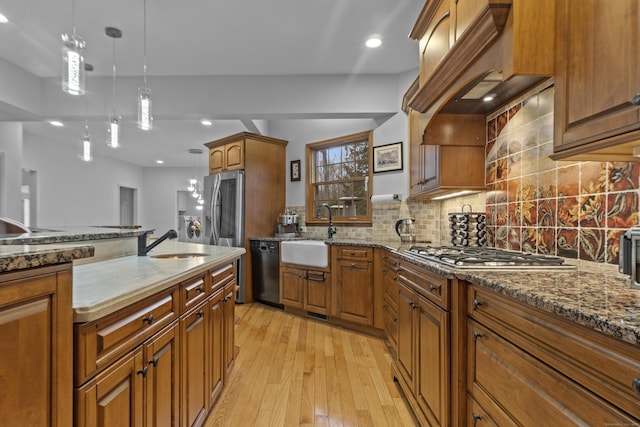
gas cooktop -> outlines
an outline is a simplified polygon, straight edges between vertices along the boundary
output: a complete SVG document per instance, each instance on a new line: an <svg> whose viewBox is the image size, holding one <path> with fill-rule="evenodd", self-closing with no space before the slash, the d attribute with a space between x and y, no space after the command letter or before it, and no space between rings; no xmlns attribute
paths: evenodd
<svg viewBox="0 0 640 427"><path fill-rule="evenodd" d="M413 246L403 252L419 258L440 263L458 269L572 269L576 266L564 263L564 259L560 257L485 247L431 246Z"/></svg>

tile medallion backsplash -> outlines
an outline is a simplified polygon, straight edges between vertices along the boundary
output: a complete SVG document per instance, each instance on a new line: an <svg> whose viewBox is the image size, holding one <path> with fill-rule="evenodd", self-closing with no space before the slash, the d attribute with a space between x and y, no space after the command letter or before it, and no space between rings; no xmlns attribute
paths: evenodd
<svg viewBox="0 0 640 427"><path fill-rule="evenodd" d="M495 247L554 255L591 261L611 263L618 263L619 236L628 228L638 224L638 195L640 168L639 163L617 162L555 162L547 156L553 152L553 87L544 87L539 91L527 96L488 116L487 122L486 173L486 209L490 244Z"/></svg>

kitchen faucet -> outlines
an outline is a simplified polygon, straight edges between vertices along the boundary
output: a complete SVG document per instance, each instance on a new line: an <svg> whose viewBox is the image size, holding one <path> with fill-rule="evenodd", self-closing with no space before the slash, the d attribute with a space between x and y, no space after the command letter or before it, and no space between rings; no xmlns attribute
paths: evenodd
<svg viewBox="0 0 640 427"><path fill-rule="evenodd" d="M152 243L147 246L146 244L147 236L152 230L146 232L138 236L138 256L146 256L148 252L167 239L174 239L178 237L177 232L171 229L159 238Z"/></svg>
<svg viewBox="0 0 640 427"><path fill-rule="evenodd" d="M326 207L329 213L329 217L328 236L328 240L331 240L334 234L338 233L337 232L336 226L333 224L332 219L332 214L330 206L326 203L322 204L322 207Z"/></svg>

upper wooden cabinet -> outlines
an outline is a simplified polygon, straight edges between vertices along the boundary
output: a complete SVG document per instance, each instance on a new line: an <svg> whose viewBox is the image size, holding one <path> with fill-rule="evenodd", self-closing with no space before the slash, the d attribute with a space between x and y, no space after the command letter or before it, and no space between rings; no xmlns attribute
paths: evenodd
<svg viewBox="0 0 640 427"><path fill-rule="evenodd" d="M634 147L640 146L640 67L640 14L639 0L596 0L587 2L580 0L557 0L557 26L558 40L556 49L555 131L553 159L598 160L638 160L632 156Z"/></svg>
<svg viewBox="0 0 640 427"><path fill-rule="evenodd" d="M229 170L239 170L244 169L244 141L237 141L226 144L209 148L209 174L217 173Z"/></svg>

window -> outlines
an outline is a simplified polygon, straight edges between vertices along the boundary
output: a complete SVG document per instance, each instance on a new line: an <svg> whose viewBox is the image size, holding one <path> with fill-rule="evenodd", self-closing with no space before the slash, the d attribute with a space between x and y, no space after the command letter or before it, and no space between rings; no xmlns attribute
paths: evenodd
<svg viewBox="0 0 640 427"><path fill-rule="evenodd" d="M372 155L372 130L306 145L307 173L306 214L306 223L312 225L326 224L328 217L328 210L321 205L326 204L330 207L334 223L353 224L371 224L371 211L370 198L372 191Z"/></svg>

